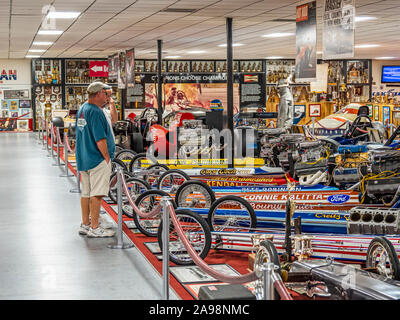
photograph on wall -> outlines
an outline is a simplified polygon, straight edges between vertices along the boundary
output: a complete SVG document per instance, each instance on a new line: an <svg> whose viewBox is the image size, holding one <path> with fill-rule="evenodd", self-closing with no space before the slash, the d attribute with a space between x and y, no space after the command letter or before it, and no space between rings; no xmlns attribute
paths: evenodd
<svg viewBox="0 0 400 320"><path fill-rule="evenodd" d="M4 99L29 99L29 90L4 90Z"/></svg>
<svg viewBox="0 0 400 320"><path fill-rule="evenodd" d="M19 114L18 111L14 112L15 111L11 112L11 118L18 118Z"/></svg>
<svg viewBox="0 0 400 320"><path fill-rule="evenodd" d="M27 120L17 120L17 129L20 131L28 131L29 129L29 121Z"/></svg>
<svg viewBox="0 0 400 320"><path fill-rule="evenodd" d="M317 63L316 48L317 35L316 6L316 1L314 1L309 3L296 7L296 53L295 76L297 81L312 81L316 79L316 67Z"/></svg>
<svg viewBox="0 0 400 320"><path fill-rule="evenodd" d="M355 9L354 0L324 0L323 17L323 59L337 59L354 58L354 53L355 25L354 21L355 17Z"/></svg>
<svg viewBox="0 0 400 320"><path fill-rule="evenodd" d="M111 55L113 56L108 57L108 76L109 80L117 80L118 74L118 67L119 69L118 62L118 54Z"/></svg>
<svg viewBox="0 0 400 320"><path fill-rule="evenodd" d="M300 120L306 116L306 105L294 105L294 124L297 124Z"/></svg>
<svg viewBox="0 0 400 320"><path fill-rule="evenodd" d="M2 100L1 103L1 108L4 109L8 109L8 104L7 100Z"/></svg>
<svg viewBox="0 0 400 320"><path fill-rule="evenodd" d="M22 119L26 119L31 118L31 109L27 108L21 108L20 107L19 112L18 118L19 116Z"/></svg>
<svg viewBox="0 0 400 320"><path fill-rule="evenodd" d="M31 101L29 100L20 100L19 103L19 107L22 108L31 108Z"/></svg>
<svg viewBox="0 0 400 320"><path fill-rule="evenodd" d="M201 108L209 110L211 101L216 99L220 99L225 111L227 106L226 84L220 83L168 83L163 86L163 93L165 108L167 112L182 110L192 108ZM151 83L145 83L145 107L157 107L157 96L156 94L155 85ZM234 82L234 115L239 111L239 84Z"/></svg>
<svg viewBox="0 0 400 320"><path fill-rule="evenodd" d="M8 100L9 109L12 111L17 111L19 107L19 100Z"/></svg>
<svg viewBox="0 0 400 320"><path fill-rule="evenodd" d="M126 71L125 66L126 62L125 57L125 52L120 52L118 55L118 62L119 60L117 72L118 76L118 89L125 89L126 87Z"/></svg>
<svg viewBox="0 0 400 320"><path fill-rule="evenodd" d="M380 106L376 105L374 107L374 121L379 121L379 107Z"/></svg>
<svg viewBox="0 0 400 320"><path fill-rule="evenodd" d="M131 49L126 51L126 61L125 65L126 73L126 84L128 88L130 88L134 87L135 83L135 73L134 66L135 68L134 55L134 50L133 48Z"/></svg>
<svg viewBox="0 0 400 320"><path fill-rule="evenodd" d="M383 118L382 120L384 125L387 125L391 123L390 112L390 107L388 106L383 106L382 110L382 114Z"/></svg>
<svg viewBox="0 0 400 320"><path fill-rule="evenodd" d="M8 108L7 110L1 110L1 117L4 118L8 118L10 115Z"/></svg>

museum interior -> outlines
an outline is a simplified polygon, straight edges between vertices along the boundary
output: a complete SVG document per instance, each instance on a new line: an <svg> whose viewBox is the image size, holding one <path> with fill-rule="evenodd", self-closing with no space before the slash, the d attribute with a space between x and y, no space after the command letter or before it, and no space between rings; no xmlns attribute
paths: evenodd
<svg viewBox="0 0 400 320"><path fill-rule="evenodd" d="M249 300L400 300L400 40L398 22L400 4L399 0L326 0L306 1L284 0L10 0L1 3L0 56L0 214L1 241L0 282L5 284L0 292L1 300L178 300L218 302L213 309L202 310L207 314L248 315ZM95 167L104 162L111 166L101 174L104 192L96 190ZM144 315L167 314L150 306ZM222 304L226 300L242 300L234 305ZM89 158L96 166L84 167Z"/></svg>

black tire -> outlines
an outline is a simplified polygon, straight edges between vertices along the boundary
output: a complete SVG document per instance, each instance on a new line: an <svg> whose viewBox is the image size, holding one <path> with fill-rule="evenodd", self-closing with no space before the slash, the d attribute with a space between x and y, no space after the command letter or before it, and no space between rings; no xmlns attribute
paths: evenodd
<svg viewBox="0 0 400 320"><path fill-rule="evenodd" d="M215 195L210 186L202 181L189 180L180 186L177 191L175 197L175 201L178 207L199 208L210 208L213 203L214 203L216 199ZM204 197L203 201L199 204L199 200L193 200L189 203L187 198L188 194L192 189L195 191L200 192Z"/></svg>
<svg viewBox="0 0 400 320"><path fill-rule="evenodd" d="M387 238L382 236L378 236L373 239L370 244L367 251L366 262L366 268L377 268L378 273L392 279L396 280L400 280L400 265L398 257L395 249L393 245ZM379 253L384 251L386 253L388 261L385 259L385 267L379 262L377 262Z"/></svg>
<svg viewBox="0 0 400 320"><path fill-rule="evenodd" d="M133 201L137 201L136 200L139 196L145 192L150 190L151 188L148 184L148 183L142 180L135 178L130 178L126 180L127 187L130 188L131 184L132 185L136 186L134 192L130 192L130 195ZM134 216L132 207L129 202L126 195L123 189L123 194L122 201L123 199L122 208L123 214L131 218Z"/></svg>
<svg viewBox="0 0 400 320"><path fill-rule="evenodd" d="M133 213L133 218L135 222L136 227L138 228L140 232L147 236L152 237L157 237L157 229L161 221L161 215L155 217L149 218L143 218L139 217L136 213ZM136 199L135 204L141 211L144 206L146 212L150 211L158 204L160 199L155 199L155 197L159 198L165 196L169 196L167 193L159 190L150 190L143 193ZM172 200L172 203L175 209L176 207L176 203ZM146 200L150 203L141 203Z"/></svg>
<svg viewBox="0 0 400 320"><path fill-rule="evenodd" d="M175 194L178 188L180 188L175 186L173 187L167 191L163 189L163 185L165 189L165 187L164 183L168 178L171 183L171 176L173 180L174 175L182 177L183 183L179 185L179 186L186 182L190 180L190 178L184 171L177 169L173 169L171 170L167 170L169 171L163 173L158 180L157 190L162 190L171 194Z"/></svg>
<svg viewBox="0 0 400 320"><path fill-rule="evenodd" d="M140 161L147 160L152 164L156 164L158 163L154 163L152 159L148 158L146 153L140 153L133 157L130 163L129 164L129 172L133 172L134 167L138 168L138 164L142 169L145 169L147 165L142 167L140 163Z"/></svg>
<svg viewBox="0 0 400 320"><path fill-rule="evenodd" d="M201 258L204 259L207 255L211 247L211 232L205 220L198 214L187 209L179 209L175 211L178 221L182 221L181 219L185 219L184 222L185 222L191 225L191 227L196 229L196 238L191 236L190 239L191 245L195 240L197 244L200 240L202 243L200 250L196 250ZM170 252L169 257L172 262L178 265L190 265L195 264L188 253L182 242L178 240L178 236L175 231L175 227L172 221L170 221L170 228L169 226L170 234ZM161 220L157 233L158 243L162 252L163 244L163 224ZM176 242L179 245L179 249L171 251L171 243ZM190 232L188 229L184 230L185 236ZM171 239L171 235L173 235L173 239ZM197 224L197 226L191 224ZM201 230L199 234L199 229Z"/></svg>
<svg viewBox="0 0 400 320"><path fill-rule="evenodd" d="M127 172L128 171L127 168L126 164L121 160L119 159L114 158L112 161L112 172L114 173L118 167L120 167L124 170L123 171Z"/></svg>
<svg viewBox="0 0 400 320"><path fill-rule="evenodd" d="M126 149L124 149L116 153L114 158L116 159L123 160L127 160L131 161L137 154L132 150Z"/></svg>
<svg viewBox="0 0 400 320"><path fill-rule="evenodd" d="M115 203L117 203L117 181L116 172L115 172L111 174L110 178L109 191L108 195L111 200ZM123 172L125 180L127 180L134 177L131 174L131 173L125 171Z"/></svg>
<svg viewBox="0 0 400 320"><path fill-rule="evenodd" d="M209 211L207 220L212 231L221 231L227 227L233 227L256 228L257 220L255 212L253 208L248 201L244 199L237 196L230 195L228 196L224 196L214 201ZM224 203L230 203L231 207L233 203L235 208L239 206L237 209L242 210L246 210L248 215L246 216L245 221L241 220L237 220L237 218L231 219L237 215L229 215L231 218L226 220L224 225L223 218L222 219L222 225L226 227L221 227L221 224L215 223L215 219L221 221L221 218L218 218L217 210L225 210L222 208L218 208L224 205ZM223 213L222 216L228 216ZM226 225L227 220L229 224Z"/></svg>
<svg viewBox="0 0 400 320"><path fill-rule="evenodd" d="M139 154L144 152L143 137L141 133L137 132L133 132L131 135L131 146L134 151Z"/></svg>

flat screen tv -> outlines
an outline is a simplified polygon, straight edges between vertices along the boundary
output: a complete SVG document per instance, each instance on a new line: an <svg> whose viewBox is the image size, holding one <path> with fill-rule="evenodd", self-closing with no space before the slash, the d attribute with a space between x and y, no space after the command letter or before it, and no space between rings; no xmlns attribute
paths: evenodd
<svg viewBox="0 0 400 320"><path fill-rule="evenodd" d="M400 83L400 65L398 66L382 66L382 75L381 82L384 83Z"/></svg>

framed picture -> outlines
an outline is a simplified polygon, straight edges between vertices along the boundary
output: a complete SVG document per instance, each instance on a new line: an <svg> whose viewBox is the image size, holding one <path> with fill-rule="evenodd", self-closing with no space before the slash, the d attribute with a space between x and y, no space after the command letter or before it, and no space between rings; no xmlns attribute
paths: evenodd
<svg viewBox="0 0 400 320"><path fill-rule="evenodd" d="M390 107L388 106L383 106L382 112L383 118L382 120L384 125L386 125L391 123L390 114Z"/></svg>
<svg viewBox="0 0 400 320"><path fill-rule="evenodd" d="M9 110L8 109L6 110L1 110L1 117L4 118L8 118L9 116Z"/></svg>
<svg viewBox="0 0 400 320"><path fill-rule="evenodd" d="M380 106L376 105L374 107L374 121L379 121L379 107Z"/></svg>
<svg viewBox="0 0 400 320"><path fill-rule="evenodd" d="M14 118L18 118L19 114L18 112L11 112L11 117Z"/></svg>
<svg viewBox="0 0 400 320"><path fill-rule="evenodd" d="M219 282L215 279L203 271L197 266L176 266L169 268L171 272L177 280L181 283L200 283ZM227 264L217 264L215 265L209 265L215 270L226 275L241 275L237 271Z"/></svg>
<svg viewBox="0 0 400 320"><path fill-rule="evenodd" d="M2 100L1 103L1 108L4 109L8 109L8 104L7 100Z"/></svg>
<svg viewBox="0 0 400 320"><path fill-rule="evenodd" d="M19 107L19 100L8 100L9 109L12 111L17 111Z"/></svg>
<svg viewBox="0 0 400 320"><path fill-rule="evenodd" d="M26 119L31 118L31 109L27 108L20 108L19 111L19 117L22 119Z"/></svg>
<svg viewBox="0 0 400 320"><path fill-rule="evenodd" d="M366 104L367 107L368 105L369 111L369 117L372 118L373 116L373 105L371 104Z"/></svg>
<svg viewBox="0 0 400 320"><path fill-rule="evenodd" d="M312 117L320 117L321 115L321 104L310 104L309 107L309 116Z"/></svg>
<svg viewBox="0 0 400 320"><path fill-rule="evenodd" d="M29 100L20 100L19 103L19 107L22 108L31 108L31 101Z"/></svg>
<svg viewBox="0 0 400 320"><path fill-rule="evenodd" d="M29 121L27 120L17 120L17 129L22 131L26 131L29 130Z"/></svg>

